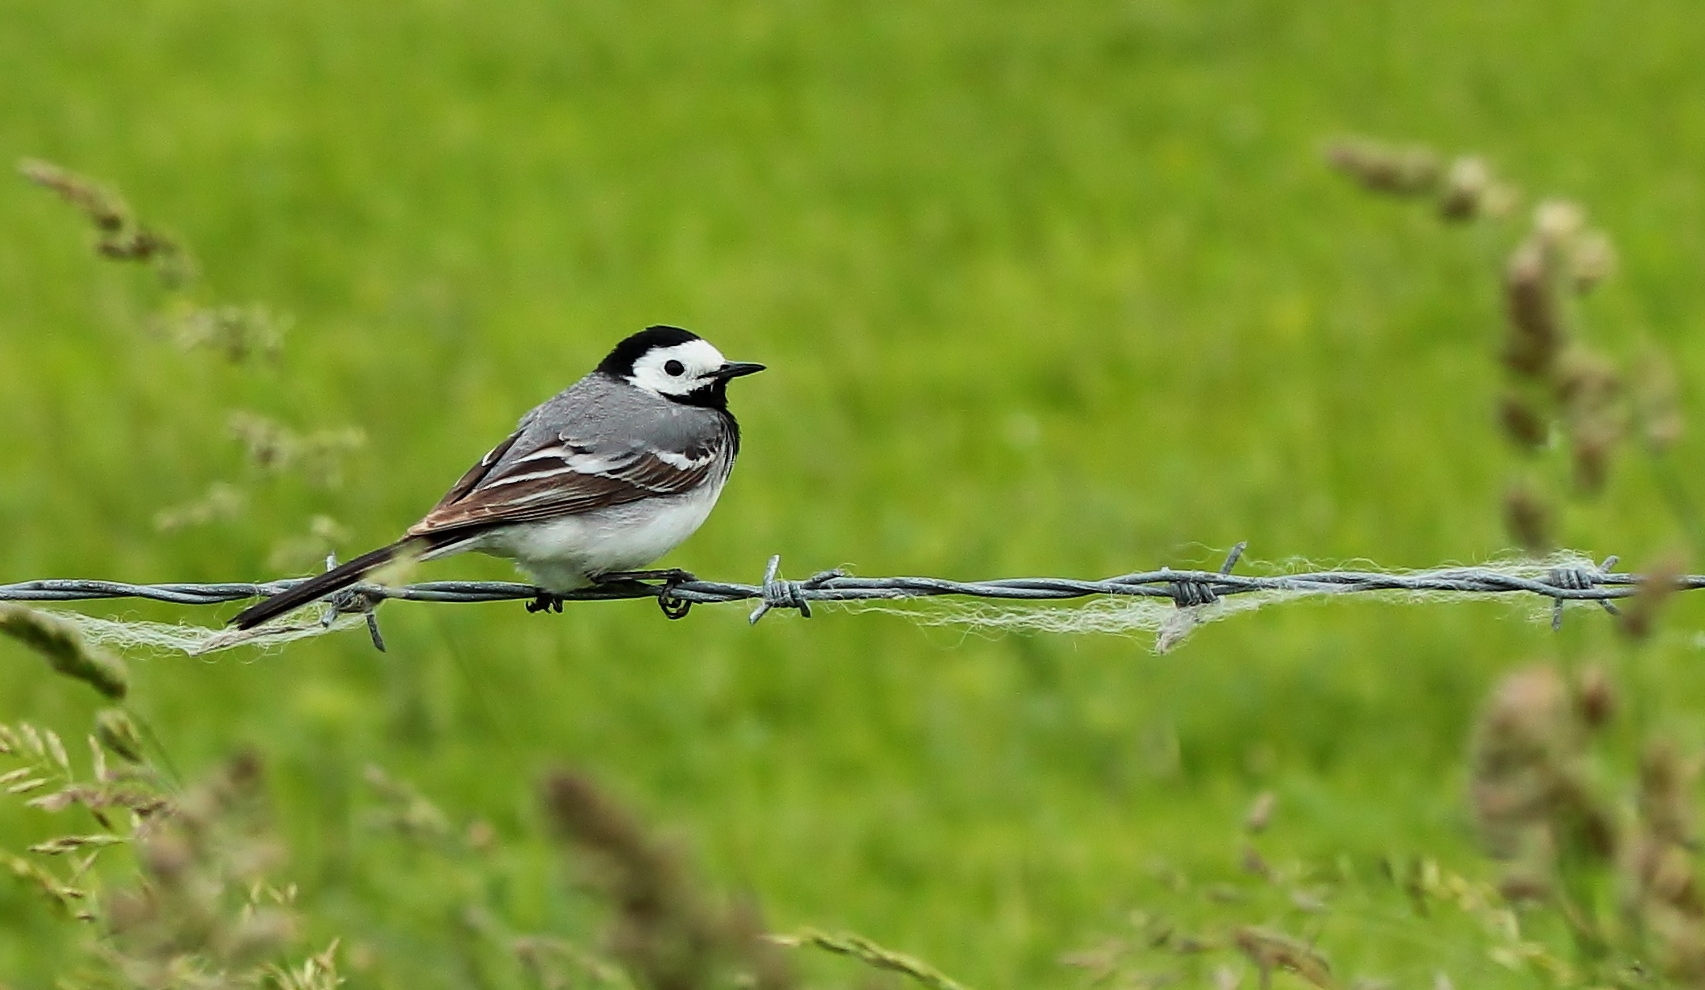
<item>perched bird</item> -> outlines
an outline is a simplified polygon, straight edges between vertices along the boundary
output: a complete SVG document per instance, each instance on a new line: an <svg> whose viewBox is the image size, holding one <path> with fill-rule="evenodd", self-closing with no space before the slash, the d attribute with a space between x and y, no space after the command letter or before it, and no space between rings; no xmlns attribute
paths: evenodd
<svg viewBox="0 0 1705 990"><path fill-rule="evenodd" d="M739 428L725 401L728 381L763 370L760 364L727 361L715 347L686 329L655 325L620 342L590 374L525 415L514 432L461 477L436 506L398 540L253 605L231 620L243 630L352 586L377 569L402 558L431 559L470 550L512 559L549 592L563 593L607 580L627 579L680 544L706 520L728 478L739 448Z"/></svg>

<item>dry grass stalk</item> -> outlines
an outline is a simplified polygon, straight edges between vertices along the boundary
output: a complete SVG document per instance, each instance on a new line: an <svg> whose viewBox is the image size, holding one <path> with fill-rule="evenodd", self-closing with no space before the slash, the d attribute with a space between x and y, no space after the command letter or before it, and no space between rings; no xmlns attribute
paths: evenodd
<svg viewBox="0 0 1705 990"><path fill-rule="evenodd" d="M580 984L571 973L564 971L563 963L576 974L589 978L594 984L616 990L632 990L633 986L621 969L608 963L594 954L565 939L540 936L524 936L512 940L511 950L533 981L543 990L567 990Z"/></svg>
<svg viewBox="0 0 1705 990"><path fill-rule="evenodd" d="M291 320L259 304L248 305L187 306L169 310L153 319L152 328L182 350L209 349L233 363L242 363L255 356L275 362L281 354L284 337L291 325Z"/></svg>
<svg viewBox="0 0 1705 990"><path fill-rule="evenodd" d="M21 856L3 857L15 875L36 887L71 918L92 923L87 946L90 964L57 985L69 988L120 987L209 990L270 987L280 990L330 990L340 984L331 948L289 967L278 960L295 937L294 887L271 887L265 877L281 856L281 848L264 830L263 774L253 756L235 758L211 781L177 794L143 758L134 727L120 711L109 710L98 716L96 732L89 740L92 775L80 780L57 734L31 725L0 726L0 753L24 764L0 778L29 786L10 788L32 807L52 813L78 807L89 811L105 832L63 834L32 845L29 854L43 860L41 865ZM134 848L136 871L131 879L103 891L95 865L104 850L125 844ZM121 755L122 763L110 766L102 754L110 750Z"/></svg>
<svg viewBox="0 0 1705 990"><path fill-rule="evenodd" d="M1432 198L1441 219L1456 222L1506 215L1516 202L1516 192L1496 178L1483 158L1465 155L1449 161L1437 151L1424 145L1396 146L1357 137L1335 140L1326 150L1327 162L1369 191L1408 198Z"/></svg>
<svg viewBox="0 0 1705 990"><path fill-rule="evenodd" d="M932 990L969 990L964 986L928 964L911 956L889 950L866 938L852 933L830 934L811 930L792 935L771 937L775 944L793 947L806 946L853 958L873 968L901 974Z"/></svg>
<svg viewBox="0 0 1705 990"><path fill-rule="evenodd" d="M1275 971L1291 972L1319 990L1331 990L1335 985L1329 964L1324 955L1307 943L1272 930L1256 926L1244 926L1233 934L1233 943L1250 961L1260 975L1260 986L1265 990L1271 985L1271 974Z"/></svg>
<svg viewBox="0 0 1705 990"><path fill-rule="evenodd" d="M1693 797L1700 770L1699 761L1684 759L1673 745L1662 741L1648 747L1641 761L1637 823L1623 870L1624 911L1652 942L1665 972L1682 984L1693 986L1705 985L1705 897L1701 891L1697 871L1697 836L1694 822Z"/></svg>
<svg viewBox="0 0 1705 990"><path fill-rule="evenodd" d="M46 161L26 159L18 163L18 170L26 179L52 191L84 214L97 229L105 233L116 233L132 222L130 209L116 193L94 181Z"/></svg>
<svg viewBox="0 0 1705 990"><path fill-rule="evenodd" d="M85 642L75 627L46 612L10 603L0 603L0 631L41 654L56 672L88 684L101 694L113 700L122 700L128 692L128 674L121 660Z"/></svg>
<svg viewBox="0 0 1705 990"><path fill-rule="evenodd" d="M1570 200L1548 199L1535 206L1530 226L1508 256L1503 269L1504 335L1499 354L1511 384L1498 401L1498 422L1507 439L1530 455L1546 448L1560 425L1576 492L1592 497L1605 489L1616 450L1628 434L1631 396L1616 365L1578 340L1571 332L1572 300L1591 291L1616 269L1615 251L1606 233L1589 226L1585 209ZM1504 216L1517 197L1493 177L1482 159L1465 155L1444 168L1440 154L1419 146L1402 148L1362 139L1347 139L1333 144L1327 156L1330 163L1372 191L1415 197L1435 197L1443 219L1458 220ZM1512 493L1506 497L1504 516L1509 533L1525 548L1538 554L1551 550L1549 510L1535 495ZM1678 406L1665 398L1661 373L1649 375L1651 400L1640 416L1653 451L1665 449L1681 433Z"/></svg>
<svg viewBox="0 0 1705 990"><path fill-rule="evenodd" d="M1471 769L1471 796L1477 824L1494 852L1516 860L1501 888L1507 901L1541 901L1555 908L1602 977L1618 966L1639 966L1653 959L1668 978L1686 986L1705 986L1705 892L1699 884L1694 806L1701 761L1684 757L1674 745L1660 740L1642 752L1633 820L1618 824L1613 805L1590 785L1587 743L1615 717L1615 693L1603 667L1588 666L1571 687L1554 667L1541 665L1518 670L1501 681L1476 726ZM1622 926L1603 918L1597 893L1612 883L1621 890Z"/></svg>
<svg viewBox="0 0 1705 990"><path fill-rule="evenodd" d="M326 429L309 434L300 434L269 418L247 411L233 411L227 421L230 432L246 448L250 461L269 473L298 469L313 483L325 487L335 487L342 482L343 457L365 445L365 432L354 427Z"/></svg>
<svg viewBox="0 0 1705 990"><path fill-rule="evenodd" d="M28 180L54 192L85 215L96 231L95 250L100 256L115 260L145 262L153 265L159 278L167 287L178 287L194 279L194 266L187 253L177 241L140 223L123 199L115 192L96 181L46 161L27 159L18 163L18 171Z"/></svg>
<svg viewBox="0 0 1705 990"><path fill-rule="evenodd" d="M1614 453L1627 433L1629 401L1623 375L1613 361L1570 336L1567 299L1588 291L1611 272L1612 250L1605 235L1586 226L1585 211L1571 201L1553 200L1542 203L1536 210L1531 231L1512 253L1505 269L1506 334L1501 357L1516 387L1501 400L1500 419L1506 435L1524 451L1537 451L1551 432L1550 423L1559 421L1566 435L1574 486L1582 495L1597 495L1606 485Z"/></svg>
<svg viewBox="0 0 1705 990"><path fill-rule="evenodd" d="M790 969L772 944L764 939L756 911L749 906L721 907L690 882L677 856L649 834L639 821L583 776L558 770L547 777L544 788L545 808L559 835L591 856L597 868L592 879L610 900L616 916L608 936L611 952L641 984L654 990L687 990L726 985L750 986L760 990L786 990L794 984Z"/></svg>
<svg viewBox="0 0 1705 990"><path fill-rule="evenodd" d="M1617 835L1613 815L1590 787L1584 756L1588 727L1582 724L1574 693L1553 666L1535 665L1508 674L1499 684L1477 722L1471 747L1470 800L1478 830L1495 856L1512 860L1521 887L1545 888L1561 859L1579 857L1602 862L1614 856Z"/></svg>
<svg viewBox="0 0 1705 990"><path fill-rule="evenodd" d="M336 959L339 941L334 939L324 950L308 957L295 967L277 964L268 964L264 969L265 976L277 990L333 990L345 982L339 974Z"/></svg>
<svg viewBox="0 0 1705 990"><path fill-rule="evenodd" d="M374 818L375 822L388 831L393 831L411 840L430 843L446 843L455 837L455 831L448 816L437 806L411 785L393 777L375 765L368 765L363 772L363 779L382 800L383 807Z"/></svg>
<svg viewBox="0 0 1705 990"><path fill-rule="evenodd" d="M1445 174L1444 160L1433 150L1421 145L1399 147L1361 138L1344 138L1331 143L1326 150L1327 162L1371 191L1404 196L1431 196L1439 193Z"/></svg>
<svg viewBox="0 0 1705 990"><path fill-rule="evenodd" d="M335 965L336 944L292 967L277 961L297 939L298 924L293 908L295 887L273 888L266 879L282 858L282 849L264 829L264 780L258 759L244 754L231 760L217 777L189 791L139 822L134 831L138 868L137 881L100 897L101 936L95 946L95 957L129 987L191 987L221 990L267 986L290 990L329 990L342 982Z"/></svg>

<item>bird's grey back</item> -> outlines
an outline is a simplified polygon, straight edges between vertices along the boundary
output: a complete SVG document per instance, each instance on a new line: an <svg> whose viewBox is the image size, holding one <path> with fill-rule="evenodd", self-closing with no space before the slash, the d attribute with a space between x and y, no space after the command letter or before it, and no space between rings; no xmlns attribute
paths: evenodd
<svg viewBox="0 0 1705 990"><path fill-rule="evenodd" d="M519 436L493 468L498 475L510 464L545 447L567 440L591 454L616 454L652 446L662 450L682 453L705 449L724 441L730 426L727 415L714 409L675 402L595 371L526 414L519 423Z"/></svg>

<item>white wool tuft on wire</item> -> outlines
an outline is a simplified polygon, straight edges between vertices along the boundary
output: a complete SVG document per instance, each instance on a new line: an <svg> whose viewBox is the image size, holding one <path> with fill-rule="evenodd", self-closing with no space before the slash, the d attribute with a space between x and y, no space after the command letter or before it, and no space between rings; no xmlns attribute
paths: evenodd
<svg viewBox="0 0 1705 990"><path fill-rule="evenodd" d="M105 618L55 608L51 614L76 628L87 642L123 653L160 654L179 654L196 657L244 646L275 648L291 642L364 625L361 615L338 615L329 624L319 620L275 625L253 630L238 630L183 623L167 623L142 620Z"/></svg>
<svg viewBox="0 0 1705 990"><path fill-rule="evenodd" d="M1280 575L1361 577L1380 575L1414 585L1409 587L1375 588L1310 580L1286 587L1266 587L1183 606L1167 598L1106 596L1075 607L1042 607L932 601L922 607L850 604L848 611L884 613L903 617L920 626L961 628L973 632L1026 631L1070 635L1126 635L1141 633L1154 635L1153 650L1164 654L1182 643L1200 626L1275 605L1307 599L1319 600L1349 593L1386 602L1413 604L1453 602L1485 597L1489 590L1479 586L1435 587L1444 578L1455 581L1471 574L1478 578L1493 576L1543 583L1560 570L1596 571L1594 560L1582 554L1565 551L1543 559L1509 558L1470 567L1451 566L1426 569L1382 569L1368 561L1354 561L1352 566L1325 567L1297 557L1286 562ZM1522 604L1530 619L1555 619L1556 599L1528 596ZM1572 604L1594 604L1607 599L1586 599Z"/></svg>

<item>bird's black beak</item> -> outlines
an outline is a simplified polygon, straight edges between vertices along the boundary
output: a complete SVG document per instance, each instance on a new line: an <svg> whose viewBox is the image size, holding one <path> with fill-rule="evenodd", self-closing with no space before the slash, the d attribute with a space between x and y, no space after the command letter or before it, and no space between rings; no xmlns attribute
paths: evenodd
<svg viewBox="0 0 1705 990"><path fill-rule="evenodd" d="M709 374L710 376L724 381L735 378L753 374L765 370L765 366L757 363L743 362L728 362Z"/></svg>

